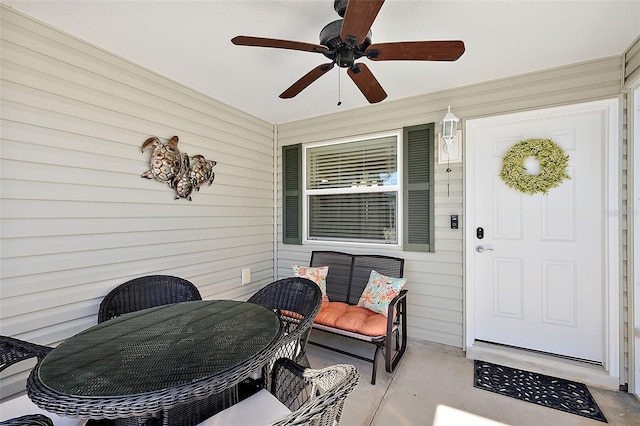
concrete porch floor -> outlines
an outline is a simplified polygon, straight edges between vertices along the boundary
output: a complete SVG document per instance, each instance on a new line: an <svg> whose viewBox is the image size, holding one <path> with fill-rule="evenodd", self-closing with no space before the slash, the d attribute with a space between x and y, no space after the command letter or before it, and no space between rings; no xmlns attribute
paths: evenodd
<svg viewBox="0 0 640 426"><path fill-rule="evenodd" d="M439 426L496 425L504 424L516 426L600 425L604 423L474 388L473 383L473 361L464 357L461 350L441 345L409 340L407 352L394 373L387 373L384 369L383 362L379 361L376 385L371 385L371 363L311 345L307 345L307 353L312 367L317 368L340 363L351 364L357 367L361 375L360 383L346 401L340 426L401 426L406 425ZM589 386L590 391L606 417L610 425L640 425L640 400L628 393ZM373 347L341 338L340 343L346 343L353 352L373 353ZM325 333L320 337L312 333L311 340L326 340Z"/></svg>

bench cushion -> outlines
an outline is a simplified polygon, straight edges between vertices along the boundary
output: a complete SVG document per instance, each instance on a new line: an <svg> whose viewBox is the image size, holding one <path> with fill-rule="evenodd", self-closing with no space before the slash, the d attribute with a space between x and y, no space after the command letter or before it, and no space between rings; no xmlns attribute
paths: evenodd
<svg viewBox="0 0 640 426"><path fill-rule="evenodd" d="M386 316L373 312L366 308L354 306L341 302L325 302L322 306L315 320L315 323L327 326L374 337L386 335L387 320Z"/></svg>

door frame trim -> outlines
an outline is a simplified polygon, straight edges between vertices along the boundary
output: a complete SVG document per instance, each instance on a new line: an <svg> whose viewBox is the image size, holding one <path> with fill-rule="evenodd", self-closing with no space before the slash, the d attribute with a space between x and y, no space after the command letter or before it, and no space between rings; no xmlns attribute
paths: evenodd
<svg viewBox="0 0 640 426"><path fill-rule="evenodd" d="M629 157L633 159L633 169L630 175L629 185L633 188L629 196L628 214L630 229L634 229L630 237L633 242L633 254L629 262L629 283L628 287L629 295L629 334L633 343L629 345L629 392L640 398L640 288L638 284L640 276L640 223L636 217L635 211L640 205L637 200L640 199L640 150L638 146L640 142L640 78L638 78L630 85L627 96L627 114Z"/></svg>
<svg viewBox="0 0 640 426"><path fill-rule="evenodd" d="M604 368L609 375L619 379L621 333L620 316L620 273L619 224L620 212L619 167L620 116L622 97L553 107L487 117L483 117L464 120L464 193L465 230L464 235L464 295L464 313L463 342L465 353L473 349L475 338L475 318L473 292L475 283L473 275L474 265L473 204L467 195L472 193L473 171L474 142L473 137L475 128L496 125L506 121L542 118L551 115L593 111L603 111L606 120L605 129L607 140L603 169L603 174L609 178L603 188L605 196L605 246L604 251L606 258L603 266L605 279L605 317Z"/></svg>

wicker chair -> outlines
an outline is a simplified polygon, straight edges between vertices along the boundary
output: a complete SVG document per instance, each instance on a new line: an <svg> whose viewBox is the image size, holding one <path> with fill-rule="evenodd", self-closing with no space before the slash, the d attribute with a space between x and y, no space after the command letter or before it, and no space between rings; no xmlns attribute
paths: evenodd
<svg viewBox="0 0 640 426"><path fill-rule="evenodd" d="M178 277L165 275L150 275L133 279L116 287L107 294L100 305L98 315L98 323L117 317L123 314L157 306L188 301L203 300L196 286L187 280Z"/></svg>
<svg viewBox="0 0 640 426"><path fill-rule="evenodd" d="M0 336L0 372L12 365L16 363L33 357L37 357L39 363L53 348L32 343L18 339L6 336Z"/></svg>
<svg viewBox="0 0 640 426"><path fill-rule="evenodd" d="M352 365L342 364L330 366L322 369L314 369L306 368L288 359L283 358L276 361L273 370L271 393L292 411L291 414L275 422L270 426L291 426L295 425L324 426L331 426L339 424L345 400L358 384L360 376L356 368Z"/></svg>
<svg viewBox="0 0 640 426"><path fill-rule="evenodd" d="M335 426L339 424L345 400L358 384L360 376L354 365L339 364L320 369L307 368L287 358L280 358L275 363L269 392L264 388L254 395L220 412L201 423L197 426L213 426L269 424L271 426L291 426L295 425L316 426Z"/></svg>
<svg viewBox="0 0 640 426"><path fill-rule="evenodd" d="M21 361L36 357L39 363L52 348L6 336L0 336L0 372L12 365ZM48 417L41 414L28 414L0 422L0 425L41 426L53 426L53 421Z"/></svg>
<svg viewBox="0 0 640 426"><path fill-rule="evenodd" d="M55 426L52 420L46 416L41 414L33 414L31 415L27 415L0 422L0 425L5 426Z"/></svg>
<svg viewBox="0 0 640 426"><path fill-rule="evenodd" d="M272 282L254 294L248 301L274 310L279 316L284 326L284 331L279 346L274 355L273 361L279 358L288 358L299 362L306 366L309 365L306 356L306 346L313 322L319 311L322 301L322 295L319 286L312 281L305 278L291 277Z"/></svg>

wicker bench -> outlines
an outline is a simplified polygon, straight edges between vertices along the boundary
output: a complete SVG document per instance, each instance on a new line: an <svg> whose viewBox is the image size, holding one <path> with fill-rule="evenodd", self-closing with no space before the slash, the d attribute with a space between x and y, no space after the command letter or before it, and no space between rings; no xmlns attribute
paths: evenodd
<svg viewBox="0 0 640 426"><path fill-rule="evenodd" d="M386 319L382 314L374 314L380 316L370 318L376 321L383 321L386 326L385 331L375 335L365 334L321 323L323 318L322 311L334 302L340 302L350 306L342 308L350 308L357 304L363 291L367 285L372 269L389 277L399 278L403 277L404 259L394 257L377 255L355 255L333 251L313 251L311 255L310 267L329 266L326 282L326 292L330 303L324 302L320 312L313 325L314 330L326 332L369 343L375 345L375 349L372 359L318 342L310 341L311 344L373 363L371 384L375 384L378 358L379 352L384 354L386 372L393 372L406 350L407 340L407 318L406 303L407 291L405 288L390 302Z"/></svg>

